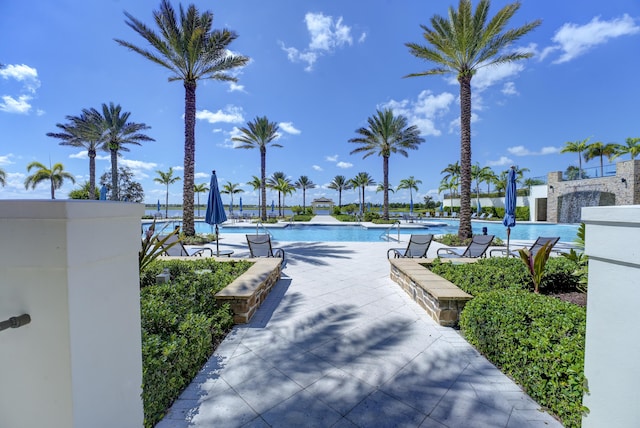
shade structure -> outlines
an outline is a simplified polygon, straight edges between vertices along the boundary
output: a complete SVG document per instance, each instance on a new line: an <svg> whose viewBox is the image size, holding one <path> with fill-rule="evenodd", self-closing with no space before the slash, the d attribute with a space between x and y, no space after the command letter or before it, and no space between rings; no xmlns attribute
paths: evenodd
<svg viewBox="0 0 640 428"><path fill-rule="evenodd" d="M510 229L516 225L515 210L516 212L516 176L515 167L512 166L508 173L506 186L505 203L505 214L503 220L503 224L507 229L507 254L509 254L510 234Z"/></svg>
<svg viewBox="0 0 640 428"><path fill-rule="evenodd" d="M216 244L216 254L219 255L219 234L218 225L226 221L227 217L225 213L224 207L219 190L215 169L212 173L207 203L207 207L205 217L205 222L211 225L215 226Z"/></svg>
<svg viewBox="0 0 640 428"><path fill-rule="evenodd" d="M100 187L100 192L99 199L102 200L106 200L107 190L107 189L106 185L102 185L101 189Z"/></svg>

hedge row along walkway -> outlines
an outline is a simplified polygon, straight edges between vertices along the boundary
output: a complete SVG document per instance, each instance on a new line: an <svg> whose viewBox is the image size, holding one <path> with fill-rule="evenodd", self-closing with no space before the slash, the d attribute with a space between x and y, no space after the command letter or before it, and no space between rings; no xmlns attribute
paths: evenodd
<svg viewBox="0 0 640 428"><path fill-rule="evenodd" d="M562 427L560 423L544 411L514 383L484 358L453 329L439 326L391 278L386 252L398 243L278 243L286 251L287 261L282 277L249 324L237 325L157 427L162 428L213 427L502 427ZM235 251L234 256L248 256L243 234L226 234L221 244ZM430 250L435 257L437 242Z"/></svg>

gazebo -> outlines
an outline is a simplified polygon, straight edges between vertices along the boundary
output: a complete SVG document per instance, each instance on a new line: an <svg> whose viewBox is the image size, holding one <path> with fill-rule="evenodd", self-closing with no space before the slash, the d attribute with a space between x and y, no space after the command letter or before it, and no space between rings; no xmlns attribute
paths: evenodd
<svg viewBox="0 0 640 428"><path fill-rule="evenodd" d="M315 212L316 207L317 208L328 209L332 212L334 205L335 205L333 200L328 198L320 197L322 198L317 198L313 200L312 199L311 205Z"/></svg>

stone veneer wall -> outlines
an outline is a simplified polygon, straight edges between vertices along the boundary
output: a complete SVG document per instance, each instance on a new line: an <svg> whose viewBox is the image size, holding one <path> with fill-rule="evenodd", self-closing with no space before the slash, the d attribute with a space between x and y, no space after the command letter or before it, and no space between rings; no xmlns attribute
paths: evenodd
<svg viewBox="0 0 640 428"><path fill-rule="evenodd" d="M402 259L390 259L391 270L390 275L391 279L400 285L403 290L410 296L436 321L443 326L455 327L458 323L460 314L467 301L471 300L472 296L463 291L449 281L432 272L419 263L428 263L431 259L416 259L404 258Z"/></svg>
<svg viewBox="0 0 640 428"><path fill-rule="evenodd" d="M616 174L613 176L567 181L562 181L562 172L553 172L548 174L547 187L547 221L552 222L559 222L560 216L558 202L561 196L582 190L612 193L616 196L615 205L629 205L640 204L640 160L630 160L616 163ZM626 183L622 182L622 178L626 179Z"/></svg>
<svg viewBox="0 0 640 428"><path fill-rule="evenodd" d="M281 272L281 258L256 258L254 264L247 271L222 290L215 295L216 299L223 303L229 303L232 310L235 323L248 323L266 298L273 287L280 278Z"/></svg>

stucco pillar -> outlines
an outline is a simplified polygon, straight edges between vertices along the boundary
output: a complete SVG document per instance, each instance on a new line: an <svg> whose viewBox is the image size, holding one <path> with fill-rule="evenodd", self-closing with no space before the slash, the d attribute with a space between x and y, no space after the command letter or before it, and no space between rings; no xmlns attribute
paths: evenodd
<svg viewBox="0 0 640 428"><path fill-rule="evenodd" d="M640 354L640 334L637 327L640 323L640 249L640 204L611 207L590 207L582 209L582 219L586 226L585 236L586 246L585 251L589 258L587 319L585 354L585 371L589 392L584 396L583 403L590 411L583 418L583 427L640 427L640 407L638 403L638 382L640 378L640 366L637 361Z"/></svg>
<svg viewBox="0 0 640 428"><path fill-rule="evenodd" d="M140 220L145 208L140 204L100 201L2 200L0 206L0 321L25 313L31 315L31 323L19 328L0 331L0 427L141 427L143 422L141 393L142 373L138 259L141 231Z"/></svg>

